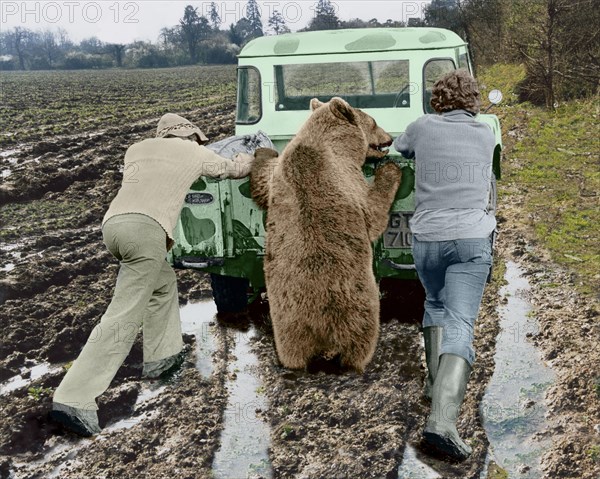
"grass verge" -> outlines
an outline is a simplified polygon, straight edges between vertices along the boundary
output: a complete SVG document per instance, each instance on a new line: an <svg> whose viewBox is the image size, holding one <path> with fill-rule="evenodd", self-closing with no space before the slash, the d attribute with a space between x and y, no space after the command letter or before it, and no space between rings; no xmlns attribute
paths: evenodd
<svg viewBox="0 0 600 479"><path fill-rule="evenodd" d="M499 184L499 203L517 201L517 195L522 199L523 221L530 227L538 241L550 252L553 261L567 267L577 274L577 286L580 291L597 299L600 289L600 163L600 130L598 123L600 112L600 96L560 103L554 112L526 103L519 103L515 87L524 76L524 69L517 65L497 65L481 72L479 79L484 97L493 87L502 89L507 100L493 111L499 116L503 131L504 155L502 180Z"/></svg>

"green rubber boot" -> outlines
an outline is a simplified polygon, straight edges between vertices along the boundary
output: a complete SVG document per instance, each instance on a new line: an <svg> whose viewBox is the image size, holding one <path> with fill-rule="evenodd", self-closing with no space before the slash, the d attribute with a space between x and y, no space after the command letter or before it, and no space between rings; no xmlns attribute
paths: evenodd
<svg viewBox="0 0 600 479"><path fill-rule="evenodd" d="M439 367L433 388L431 412L423 433L424 440L438 450L457 460L463 460L470 456L472 449L460 439L456 427L456 422L464 397L471 370L469 363L462 357L451 354L443 354L440 358Z"/></svg>
<svg viewBox="0 0 600 479"><path fill-rule="evenodd" d="M98 421L97 410L86 410L66 405L59 403L53 402L52 409L49 415L52 420L60 424L66 429L79 435L86 437L93 436L101 431Z"/></svg>
<svg viewBox="0 0 600 479"><path fill-rule="evenodd" d="M426 380L424 393L427 398L431 399L433 387L439 365L439 353L441 346L443 328L439 326L433 326L429 327L423 327L423 333L425 346L426 360L428 371Z"/></svg>

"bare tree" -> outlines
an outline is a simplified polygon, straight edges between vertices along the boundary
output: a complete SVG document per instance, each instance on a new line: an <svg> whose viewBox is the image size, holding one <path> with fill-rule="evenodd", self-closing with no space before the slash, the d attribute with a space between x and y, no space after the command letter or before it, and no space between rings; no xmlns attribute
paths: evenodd
<svg viewBox="0 0 600 479"><path fill-rule="evenodd" d="M117 67L121 67L123 66L123 62L125 51L126 45L122 44L109 44L107 46L109 50L113 56L115 60L116 64Z"/></svg>
<svg viewBox="0 0 600 479"><path fill-rule="evenodd" d="M513 54L514 50L508 47L507 28L507 21L510 11L511 0L465 0L461 6L461 13L470 35L472 57L477 59L479 64L483 65L518 60Z"/></svg>
<svg viewBox="0 0 600 479"><path fill-rule="evenodd" d="M28 47L28 43L32 40L33 34L30 30L20 27L14 27L12 39L14 51L16 52L19 62L19 67L21 70L25 70L25 61L26 51Z"/></svg>
<svg viewBox="0 0 600 479"><path fill-rule="evenodd" d="M433 0L425 12L425 24L452 29L467 41L476 66L500 62L524 62L528 76L521 85L521 98L553 108L557 100L583 96L597 92L600 84L600 34L597 27L600 22L600 11L597 0Z"/></svg>
<svg viewBox="0 0 600 479"><path fill-rule="evenodd" d="M502 40L505 45L504 59L521 61L526 65L527 75L525 80L521 85L521 98L553 109L558 100L582 97L598 92L600 85L600 34L597 27L600 22L600 11L597 0L493 0L501 4L504 35Z"/></svg>
<svg viewBox="0 0 600 479"><path fill-rule="evenodd" d="M101 40L94 36L82 40L79 44L79 48L85 53L96 55L100 54L105 53L106 49L106 45Z"/></svg>
<svg viewBox="0 0 600 479"><path fill-rule="evenodd" d="M49 68L54 67L58 58L60 54L60 49L56 39L56 35L52 30L47 29L41 33L40 37L41 41L41 48L43 52Z"/></svg>
<svg viewBox="0 0 600 479"><path fill-rule="evenodd" d="M159 47L165 50L169 50L178 45L181 38L181 34L179 30L181 26L176 26L172 28L166 27L161 29L158 39L159 43Z"/></svg>
<svg viewBox="0 0 600 479"><path fill-rule="evenodd" d="M62 53L66 53L70 49L73 47L73 43L70 39L67 31L63 27L59 27L56 33L57 42Z"/></svg>
<svg viewBox="0 0 600 479"><path fill-rule="evenodd" d="M600 11L597 0L579 0L564 3L562 7L563 14L559 20L559 30L557 34L557 41L554 46L554 50L557 61L555 67L556 81L558 85L560 97L565 99L598 93L600 85L600 32L597 27L600 23Z"/></svg>

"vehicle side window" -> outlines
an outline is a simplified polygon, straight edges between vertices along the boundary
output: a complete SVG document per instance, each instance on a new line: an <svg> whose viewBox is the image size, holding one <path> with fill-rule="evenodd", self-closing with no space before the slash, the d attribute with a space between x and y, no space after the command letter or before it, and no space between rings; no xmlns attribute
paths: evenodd
<svg viewBox="0 0 600 479"><path fill-rule="evenodd" d="M237 114L236 121L237 124L254 124L258 122L262 116L261 99L261 83L259 71L253 67L239 67L238 72Z"/></svg>
<svg viewBox="0 0 600 479"><path fill-rule="evenodd" d="M424 65L423 92L424 109L426 113L435 113L430 104L431 95L433 86L437 80L441 78L445 74L456 69L456 65L452 59L432 59Z"/></svg>

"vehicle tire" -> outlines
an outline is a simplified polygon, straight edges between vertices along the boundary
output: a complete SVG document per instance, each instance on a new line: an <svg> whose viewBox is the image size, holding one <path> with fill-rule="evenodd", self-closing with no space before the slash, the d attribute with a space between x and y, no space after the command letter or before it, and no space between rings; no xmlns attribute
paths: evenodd
<svg viewBox="0 0 600 479"><path fill-rule="evenodd" d="M381 298L380 301L380 319L382 323L387 323L395 319L404 324L412 324L421 325L423 320L425 296L425 292L421 283L418 279L411 280L407 279L389 278L382 278L379 285Z"/></svg>
<svg viewBox="0 0 600 479"><path fill-rule="evenodd" d="M247 307L248 301L248 296L249 280L245 278L226 276L211 273L211 284L213 296L217 309L218 313L235 313L243 311Z"/></svg>

